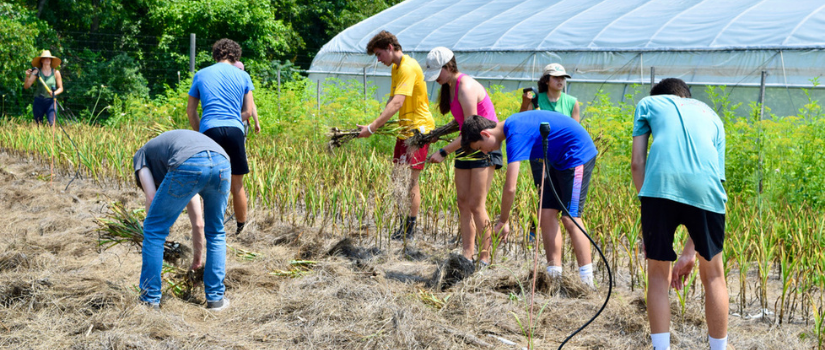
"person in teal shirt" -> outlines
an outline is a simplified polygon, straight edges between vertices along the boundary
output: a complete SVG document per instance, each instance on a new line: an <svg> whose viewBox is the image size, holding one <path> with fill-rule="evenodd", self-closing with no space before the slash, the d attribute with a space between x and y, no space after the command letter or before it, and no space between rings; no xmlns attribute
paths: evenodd
<svg viewBox="0 0 825 350"><path fill-rule="evenodd" d="M681 289L685 279L691 272L698 252L700 257L699 272L706 293L705 308L710 350L723 350L727 348L728 301L722 254L725 232L725 204L727 199L723 185L725 178L725 134L723 125L717 114L704 103L690 98L691 94L685 82L679 79L669 78L661 81L651 89L651 96L644 98L638 103L634 118L631 171L641 204L641 223L648 278L647 305L653 349L664 350L670 347L670 304L668 298L669 286ZM674 233L679 225L685 226L690 236L672 271L671 263L678 259L673 249ZM648 153L648 141L652 135L653 139Z"/></svg>
<svg viewBox="0 0 825 350"><path fill-rule="evenodd" d="M524 92L522 98L522 104L519 111L521 112L534 109L532 101L535 99L538 105L538 109L548 111L554 111L565 115L572 118L580 123L580 110L576 98L563 92L567 79L572 77L566 72L563 66L557 63L553 63L545 66L542 77L538 80L538 94L534 97L531 92Z"/></svg>

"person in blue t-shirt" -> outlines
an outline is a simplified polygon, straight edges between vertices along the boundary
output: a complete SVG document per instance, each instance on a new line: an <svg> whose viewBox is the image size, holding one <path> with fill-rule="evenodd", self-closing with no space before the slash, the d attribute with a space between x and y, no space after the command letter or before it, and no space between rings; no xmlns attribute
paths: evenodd
<svg viewBox="0 0 825 350"><path fill-rule="evenodd" d="M212 46L212 55L217 63L199 71L194 75L189 94L187 113L191 127L216 141L228 154L231 162L231 190L237 226L236 235L242 231L247 220L247 198L243 186L243 176L249 172L244 141L245 140L243 120L257 111L252 94L254 87L248 73L235 67L234 63L241 57L241 47L231 39L220 39ZM200 102L202 106L202 117L198 118L197 107ZM259 133L260 127L255 116L256 124L255 131Z"/></svg>
<svg viewBox="0 0 825 350"><path fill-rule="evenodd" d="M508 219L515 195L520 162L528 160L542 160L544 155L539 127L542 122L550 123L550 131L548 138L547 159L549 170L545 175L545 187L542 195L541 228L548 265L547 272L552 278L561 278L562 238L558 217L563 205L557 201L549 185L549 179L571 215L563 213L561 221L571 238L579 267L580 279L587 285L593 287L593 273L589 240L577 227L573 220L582 225L581 214L585 202L591 175L598 152L589 134L576 120L557 112L536 110L516 113L499 124L477 115L466 119L462 132L462 147L469 152L477 150L487 153L500 149L502 142L506 140L506 156L508 165L502 198L499 222L495 227L495 232L501 232L505 239L509 231ZM534 174L534 181L538 184L542 182L541 174Z"/></svg>
<svg viewBox="0 0 825 350"><path fill-rule="evenodd" d="M727 348L728 297L724 272L722 252L725 233L725 204L727 199L723 185L725 178L725 134L723 124L715 112L704 103L692 99L687 83L679 79L668 78L653 86L650 96L643 99L637 105L634 121L631 168L633 179L641 204L641 221L648 278L647 305L653 348L657 350L670 349L670 304L668 298L669 286L682 290L684 280L691 272L698 252L700 257L699 272L706 293L705 304L710 350L723 350ZM678 258L673 249L674 233L679 225L684 225L690 235L680 256L671 272L671 263ZM648 141L652 135L653 139L648 153Z"/></svg>

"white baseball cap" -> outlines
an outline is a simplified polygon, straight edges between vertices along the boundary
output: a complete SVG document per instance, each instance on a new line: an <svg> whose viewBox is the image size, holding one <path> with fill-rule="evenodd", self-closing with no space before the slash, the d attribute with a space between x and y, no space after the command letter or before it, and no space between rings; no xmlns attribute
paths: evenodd
<svg viewBox="0 0 825 350"><path fill-rule="evenodd" d="M567 74L563 66L557 63L551 63L544 67L544 70L542 76L546 75L557 76L563 76L567 78L573 78L568 74Z"/></svg>
<svg viewBox="0 0 825 350"><path fill-rule="evenodd" d="M427 56L426 67L424 71L424 77L425 81L435 81L439 75L442 67L448 63L454 56L453 52L449 49L445 47L436 47L429 52Z"/></svg>

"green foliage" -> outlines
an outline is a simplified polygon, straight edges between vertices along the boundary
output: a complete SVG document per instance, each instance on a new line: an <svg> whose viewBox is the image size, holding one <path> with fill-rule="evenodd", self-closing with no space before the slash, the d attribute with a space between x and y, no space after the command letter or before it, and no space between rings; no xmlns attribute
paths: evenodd
<svg viewBox="0 0 825 350"><path fill-rule="evenodd" d="M288 52L292 52L303 47L303 42L292 30L289 25L280 20L275 19L269 0L213 0L191 1L159 0L148 8L148 25L159 30L158 34L164 37L184 37L192 33L204 38L230 38L238 42L244 50L244 56L254 58L268 58L279 57Z"/></svg>
<svg viewBox="0 0 825 350"><path fill-rule="evenodd" d="M4 43L0 47L0 91L7 103L21 96L23 81L25 75L24 71L29 68L32 57L38 53L36 37L47 28L45 22L39 21L31 11L16 5L8 3L0 3L0 42Z"/></svg>

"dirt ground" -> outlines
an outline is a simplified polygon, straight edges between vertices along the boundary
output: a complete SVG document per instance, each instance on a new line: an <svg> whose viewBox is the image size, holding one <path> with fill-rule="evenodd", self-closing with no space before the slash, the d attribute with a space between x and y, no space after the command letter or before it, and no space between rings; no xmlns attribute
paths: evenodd
<svg viewBox="0 0 825 350"><path fill-rule="evenodd" d="M319 227L296 227L280 222L270 210L253 208L249 227L239 237L229 236L228 245L261 254L254 260L244 260L230 254L227 260L227 296L231 301L230 308L218 314L204 310L202 289L189 301L165 294L160 311L137 304L137 287L141 261L139 250L123 245L98 252L95 218L107 215L111 202L122 201L128 209L142 206L142 193L137 189L97 184L87 179L76 180L64 191L72 176L59 174L50 182L49 168L29 158L0 151L0 201L2 208L0 251L0 348L31 349L521 349L528 344L520 325L527 326L529 293L520 292L528 288L529 264L522 256L506 255L506 260L439 292L431 278L441 262L460 250L455 246L420 238L411 242L412 254L401 254L401 246L375 250L370 241L355 238L341 244L347 233L330 233ZM597 272L599 292L588 292L576 281L575 270L565 266L565 283L557 287L541 285L535 303L544 309L536 319L535 346L541 349L557 349L563 339L590 318L603 302L607 288L603 273ZM628 289L628 277L620 274L610 302L600 318L567 344L565 349L642 349L650 346L642 292ZM801 319L777 327L769 320L731 315L728 339L736 349L813 349L812 328ZM672 295L674 314L672 328L673 349L707 349L707 345L700 287L689 300L686 315L679 315L676 295ZM168 238L190 246L188 220L182 215ZM271 274L277 270L290 271L292 259L314 260L316 264L290 276ZM733 275L729 280L732 301L736 300L738 283ZM759 314L758 302L751 302L747 314ZM773 301L778 291L775 287L770 294Z"/></svg>

